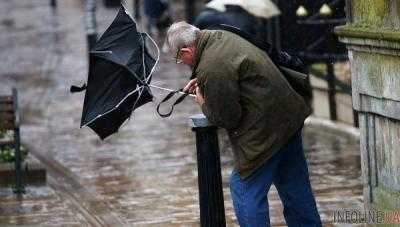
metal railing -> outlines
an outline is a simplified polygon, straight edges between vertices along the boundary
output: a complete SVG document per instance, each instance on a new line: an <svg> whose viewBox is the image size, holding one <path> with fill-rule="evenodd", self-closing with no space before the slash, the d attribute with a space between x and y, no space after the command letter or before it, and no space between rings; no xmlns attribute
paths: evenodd
<svg viewBox="0 0 400 227"><path fill-rule="evenodd" d="M329 111L330 119L334 121L338 119L336 94L340 92L351 95L351 86L337 79L334 64L338 62L343 62L348 60L347 51L344 44L340 43L333 32L333 28L338 25L342 25L350 20L349 11L346 16L345 10L346 0L318 0L311 2L304 1L288 3L281 1L273 0L280 8L282 12L282 20L276 19L271 20L275 23L282 23L276 26L270 23L267 29L269 34L276 34L274 39L267 35L266 39L270 41L278 40L271 43L277 48L291 49L296 53L304 60L310 73L319 78L326 81L328 86L327 91L328 95ZM312 64L325 64L326 71L319 71L312 68ZM310 16L308 13L298 14L296 8L301 6L310 11ZM353 109L354 126L358 127L358 113ZM301 34L300 42L295 40L300 38L296 34ZM321 6L329 9L324 12Z"/></svg>

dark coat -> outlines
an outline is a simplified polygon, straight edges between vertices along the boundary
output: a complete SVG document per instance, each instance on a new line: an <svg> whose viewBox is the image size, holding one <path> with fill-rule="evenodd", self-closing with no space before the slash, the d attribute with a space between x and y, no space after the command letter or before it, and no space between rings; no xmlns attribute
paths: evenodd
<svg viewBox="0 0 400 227"><path fill-rule="evenodd" d="M233 5L226 5L226 12L221 12L211 8L204 8L196 18L193 24L197 27L201 29L205 29L211 25L220 24L224 24L236 27L243 31L253 35L258 35L258 22L257 18L248 13L248 12L239 6Z"/></svg>
<svg viewBox="0 0 400 227"><path fill-rule="evenodd" d="M196 55L194 63L194 73L198 79L199 86L204 95L205 99L202 109L210 122L227 130L232 144L234 153L235 167L240 173L242 177L248 176L287 143L294 133L301 129L305 119L311 111L302 98L292 88L265 52L238 36L230 32L217 30L212 31L203 30L197 44Z"/></svg>
<svg viewBox="0 0 400 227"><path fill-rule="evenodd" d="M157 19L161 17L161 16L168 7L169 5L168 1L162 0L145 0L144 3L144 11L147 17Z"/></svg>

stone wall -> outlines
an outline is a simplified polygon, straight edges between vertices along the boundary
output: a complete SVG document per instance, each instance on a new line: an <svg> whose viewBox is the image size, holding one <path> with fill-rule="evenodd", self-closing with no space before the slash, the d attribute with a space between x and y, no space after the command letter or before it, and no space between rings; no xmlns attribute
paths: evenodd
<svg viewBox="0 0 400 227"><path fill-rule="evenodd" d="M347 8L351 18L351 23L335 29L337 34L341 37L341 41L347 44L351 63L353 107L359 112L359 119L361 135L361 151L365 204L367 209L376 208L387 210L400 210L400 2L396 0L349 0Z"/></svg>

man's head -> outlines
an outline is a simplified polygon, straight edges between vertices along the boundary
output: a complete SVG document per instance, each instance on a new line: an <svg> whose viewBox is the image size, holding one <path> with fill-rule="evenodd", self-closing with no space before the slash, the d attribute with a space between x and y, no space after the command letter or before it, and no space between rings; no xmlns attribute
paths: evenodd
<svg viewBox="0 0 400 227"><path fill-rule="evenodd" d="M194 62L197 41L200 36L200 29L185 22L181 21L171 25L167 32L167 42L170 49L176 56L177 62L192 66Z"/></svg>

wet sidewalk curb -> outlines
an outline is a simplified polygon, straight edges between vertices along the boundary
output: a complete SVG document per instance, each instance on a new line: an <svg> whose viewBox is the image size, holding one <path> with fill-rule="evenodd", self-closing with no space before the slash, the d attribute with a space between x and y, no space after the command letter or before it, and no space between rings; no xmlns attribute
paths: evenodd
<svg viewBox="0 0 400 227"><path fill-rule="evenodd" d="M81 215L83 215L86 220L92 226L126 226L127 224L112 210L112 206L106 202L99 199L97 194L83 185L78 181L78 177L62 164L53 158L35 150L34 146L27 145L32 155L41 163L45 166L48 175L47 184L48 185L61 193L73 203L75 209L77 209Z"/></svg>
<svg viewBox="0 0 400 227"><path fill-rule="evenodd" d="M22 161L23 175L23 184L28 185L46 185L46 174L47 176L46 170L42 163L37 160L38 159L31 157L34 155L30 155L29 159L23 162ZM15 180L15 166L14 162L10 163L0 163L0 187L7 187L14 184Z"/></svg>
<svg viewBox="0 0 400 227"><path fill-rule="evenodd" d="M352 137L353 139L358 140L360 139L360 130L348 124L340 122L335 122L328 119L320 118L313 116L309 116L305 121L305 126L316 127L322 127L327 129L328 130L338 133L343 133L348 135Z"/></svg>

